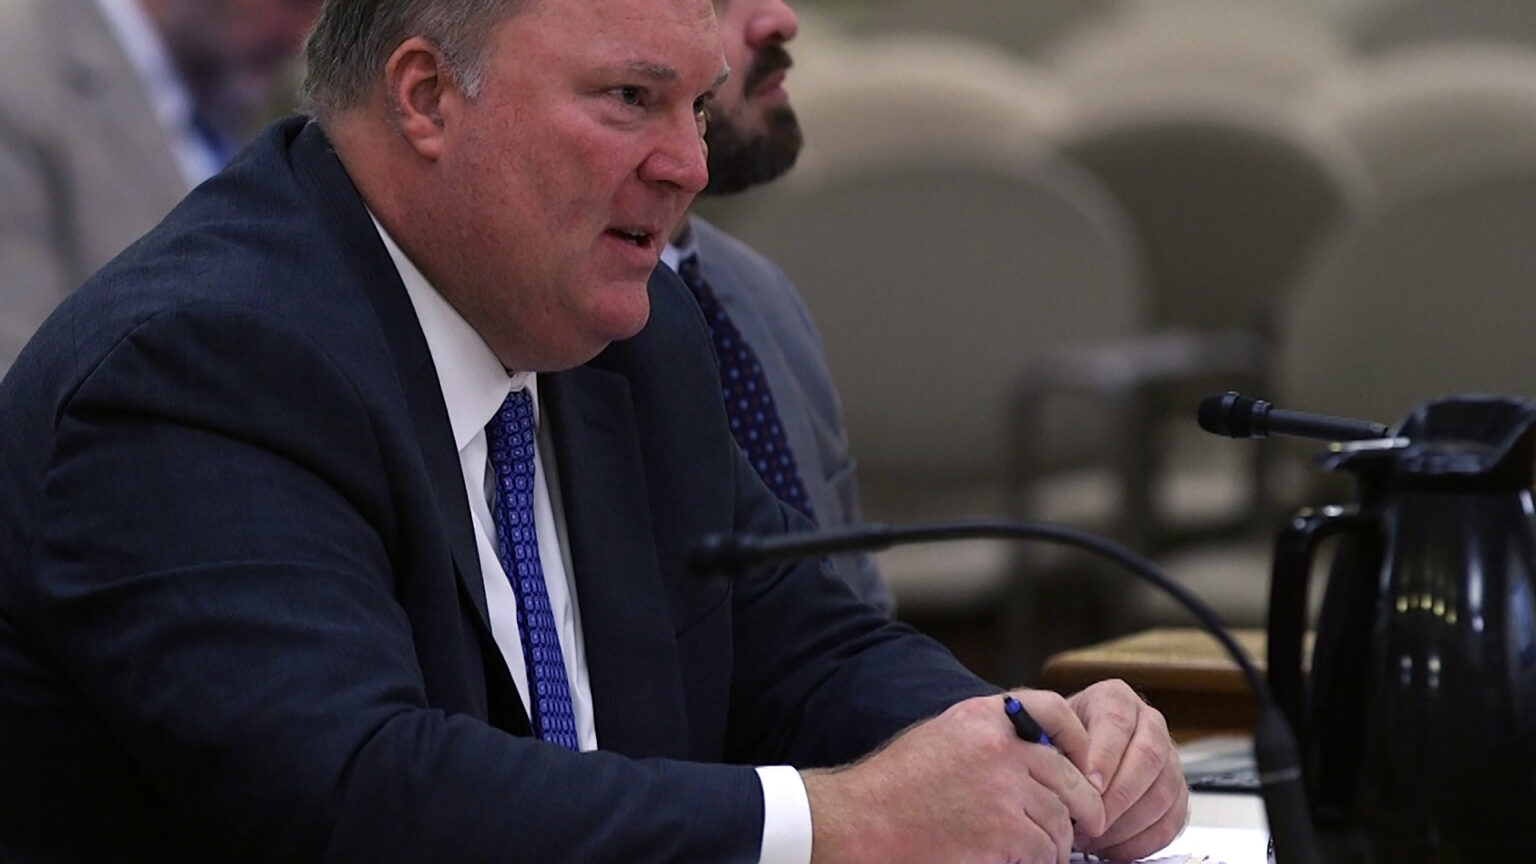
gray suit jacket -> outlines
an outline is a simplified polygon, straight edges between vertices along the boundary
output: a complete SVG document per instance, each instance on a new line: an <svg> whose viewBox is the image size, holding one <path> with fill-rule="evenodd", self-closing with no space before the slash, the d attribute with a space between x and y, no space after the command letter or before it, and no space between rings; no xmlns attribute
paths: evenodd
<svg viewBox="0 0 1536 864"><path fill-rule="evenodd" d="M92 0L0 0L0 311L0 374L7 368L41 322L65 296L122 249L156 224L187 191L162 128L157 124L139 77Z"/></svg>
<svg viewBox="0 0 1536 864"><path fill-rule="evenodd" d="M841 416L840 401L828 368L819 332L792 283L779 267L755 250L696 215L690 223L698 247L702 272L725 310L758 355L781 415L781 420L820 525L834 527L861 521L856 472ZM827 563L863 599L890 613L894 603L870 555L834 555Z"/></svg>

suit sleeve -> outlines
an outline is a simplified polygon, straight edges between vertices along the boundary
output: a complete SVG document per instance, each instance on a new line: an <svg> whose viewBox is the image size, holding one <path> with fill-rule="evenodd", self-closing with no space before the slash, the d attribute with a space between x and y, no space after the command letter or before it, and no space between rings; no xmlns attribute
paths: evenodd
<svg viewBox="0 0 1536 864"><path fill-rule="evenodd" d="M348 377L303 335L248 312L204 306L148 320L106 356L62 408L25 590L16 605L59 671L86 700L145 781L209 858L231 853L260 860L413 861L753 861L761 838L761 788L750 768L572 753L430 707L407 619L396 596L431 575L399 572L393 567L405 520L436 518L401 504L413 470L408 442L388 440L376 411Z"/></svg>
<svg viewBox="0 0 1536 864"><path fill-rule="evenodd" d="M944 647L856 598L841 580L827 578L815 562L803 562L740 580L735 593L734 641L737 661L732 687L733 730L728 749L732 758L762 762L785 761L805 768L848 763L870 752L901 730L966 698L998 692L998 688L973 676ZM811 529L810 523L775 500L742 456L736 469L743 506L738 530L768 533Z"/></svg>

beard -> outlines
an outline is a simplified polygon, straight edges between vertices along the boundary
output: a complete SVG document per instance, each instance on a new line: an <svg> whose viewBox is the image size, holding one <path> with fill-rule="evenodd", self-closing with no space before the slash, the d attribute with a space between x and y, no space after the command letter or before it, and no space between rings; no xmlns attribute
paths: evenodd
<svg viewBox="0 0 1536 864"><path fill-rule="evenodd" d="M776 178L793 167L803 142L802 134L794 111L786 104L771 108L764 116L765 127L760 133L747 130L731 118L729 112L716 105L711 106L711 118L706 130L708 183L702 194L709 195L731 194ZM744 78L742 116L750 104L750 94L775 73L792 67L791 58L782 45L774 43L762 48L755 57Z"/></svg>
<svg viewBox="0 0 1536 864"><path fill-rule="evenodd" d="M796 116L787 104L770 109L765 118L767 128L759 134L747 134L736 125L723 117L711 121L706 133L708 148L707 162L709 179L703 195L732 194L779 177L794 165L804 140Z"/></svg>

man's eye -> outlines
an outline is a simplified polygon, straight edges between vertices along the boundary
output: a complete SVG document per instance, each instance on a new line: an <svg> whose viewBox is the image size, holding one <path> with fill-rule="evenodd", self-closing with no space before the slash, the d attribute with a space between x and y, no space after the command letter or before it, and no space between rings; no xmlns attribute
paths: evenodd
<svg viewBox="0 0 1536 864"><path fill-rule="evenodd" d="M618 87L614 92L618 99L626 105L636 106L640 106L644 104L645 96L643 89L639 87L631 87Z"/></svg>
<svg viewBox="0 0 1536 864"><path fill-rule="evenodd" d="M694 110L699 130L701 136L705 133L711 116L710 110L704 101L700 100L694 104Z"/></svg>

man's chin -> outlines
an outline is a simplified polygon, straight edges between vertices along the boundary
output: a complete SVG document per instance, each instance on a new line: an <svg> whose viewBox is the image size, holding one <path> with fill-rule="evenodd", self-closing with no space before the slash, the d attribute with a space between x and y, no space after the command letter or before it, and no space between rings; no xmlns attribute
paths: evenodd
<svg viewBox="0 0 1536 864"><path fill-rule="evenodd" d="M648 287L647 283L617 289L609 296L604 297L591 318L593 335L604 344L631 338L640 332L648 322L650 311Z"/></svg>

